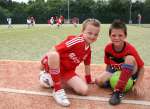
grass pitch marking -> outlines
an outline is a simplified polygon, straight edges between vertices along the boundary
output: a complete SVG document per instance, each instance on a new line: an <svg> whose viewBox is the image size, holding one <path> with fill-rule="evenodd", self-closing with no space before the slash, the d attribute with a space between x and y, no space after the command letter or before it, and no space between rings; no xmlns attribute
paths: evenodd
<svg viewBox="0 0 150 109"><path fill-rule="evenodd" d="M44 92L32 91L26 90L22 90L7 88L0 88L0 92L5 93L10 93L23 94L32 95L47 96L52 96L52 93ZM73 99L86 100L95 101L108 102L109 98L107 97L93 96L84 96L72 95L68 95L68 98ZM141 105L150 106L150 101L142 100L122 100L122 103L136 105Z"/></svg>

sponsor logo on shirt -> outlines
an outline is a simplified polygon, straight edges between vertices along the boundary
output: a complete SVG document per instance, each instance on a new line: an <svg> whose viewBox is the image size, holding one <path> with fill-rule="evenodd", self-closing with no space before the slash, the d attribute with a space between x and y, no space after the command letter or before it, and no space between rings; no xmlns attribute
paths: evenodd
<svg viewBox="0 0 150 109"><path fill-rule="evenodd" d="M69 53L69 58L75 63L79 64L80 62L80 61L76 55L75 53Z"/></svg>

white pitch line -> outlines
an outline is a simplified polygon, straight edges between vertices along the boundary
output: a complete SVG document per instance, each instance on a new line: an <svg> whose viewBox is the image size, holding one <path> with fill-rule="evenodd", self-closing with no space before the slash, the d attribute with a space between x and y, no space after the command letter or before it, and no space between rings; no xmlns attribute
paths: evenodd
<svg viewBox="0 0 150 109"><path fill-rule="evenodd" d="M25 94L32 95L47 96L52 96L52 93L44 92L30 91L26 90L22 90L7 88L0 88L0 92L6 93L10 93ZM108 102L109 98L107 97L93 96L84 96L72 95L68 95L68 98L73 99L86 100L95 101ZM150 101L142 100L122 100L122 103L131 104L136 105L134 104L138 105L141 105L150 106Z"/></svg>
<svg viewBox="0 0 150 109"><path fill-rule="evenodd" d="M2 61L8 62L12 61L10 62L27 62L34 63L32 62L40 63L40 60L36 60L38 61L34 60L35 61L30 60L14 60L4 59L0 59L0 63ZM91 64L91 65L98 66L104 66L106 65L102 63L100 64L93 64L95 63ZM150 68L150 66L143 66L146 68ZM83 63L80 64L81 66L82 64ZM84 65L85 64L83 64L83 65Z"/></svg>

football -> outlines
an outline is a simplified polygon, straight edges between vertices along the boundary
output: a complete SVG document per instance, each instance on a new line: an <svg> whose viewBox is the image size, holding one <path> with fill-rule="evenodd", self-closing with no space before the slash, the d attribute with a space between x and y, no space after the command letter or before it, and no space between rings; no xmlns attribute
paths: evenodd
<svg viewBox="0 0 150 109"><path fill-rule="evenodd" d="M114 89L114 88L116 85L119 79L121 71L116 71L112 76L110 79L110 84L112 89ZM132 89L133 84L133 80L130 78L127 83L125 88L124 92L127 92Z"/></svg>

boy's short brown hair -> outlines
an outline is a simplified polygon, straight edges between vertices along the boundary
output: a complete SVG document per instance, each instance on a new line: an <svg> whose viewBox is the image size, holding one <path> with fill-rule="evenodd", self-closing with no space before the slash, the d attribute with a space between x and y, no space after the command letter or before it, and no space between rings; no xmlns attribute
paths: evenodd
<svg viewBox="0 0 150 109"><path fill-rule="evenodd" d="M89 19L91 18L87 19L82 23L82 31L84 31L88 24L89 26L89 24L95 26L96 27L100 27L100 23L101 24L99 20L95 19Z"/></svg>
<svg viewBox="0 0 150 109"><path fill-rule="evenodd" d="M112 28L113 29L122 29L123 30L125 35L127 36L127 29L126 24L122 21L118 19L116 20L114 20L111 25L109 29L109 35L111 35Z"/></svg>

